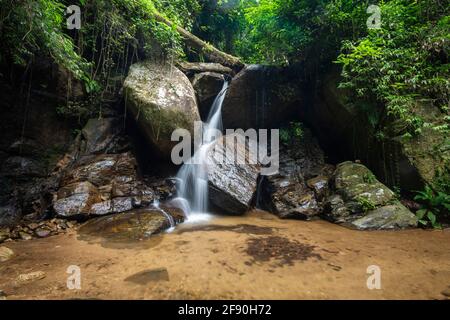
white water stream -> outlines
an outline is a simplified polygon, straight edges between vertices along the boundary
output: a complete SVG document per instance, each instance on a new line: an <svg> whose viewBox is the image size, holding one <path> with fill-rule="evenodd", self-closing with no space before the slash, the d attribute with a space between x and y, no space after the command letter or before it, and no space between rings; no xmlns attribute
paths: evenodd
<svg viewBox="0 0 450 320"><path fill-rule="evenodd" d="M222 131L222 106L226 92L228 88L228 82L225 81L222 89L214 101L206 121L203 125L202 136L202 143L191 159L184 164L180 169L177 175L178 187L178 197L172 200L173 204L183 210L187 216L187 222L193 222L203 220L208 218L208 185L207 158L208 146L218 138L218 133Z"/></svg>

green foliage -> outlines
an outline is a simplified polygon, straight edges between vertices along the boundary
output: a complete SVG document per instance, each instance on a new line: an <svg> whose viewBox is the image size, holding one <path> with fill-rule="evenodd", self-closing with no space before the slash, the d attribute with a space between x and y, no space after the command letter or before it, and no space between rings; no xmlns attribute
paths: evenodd
<svg viewBox="0 0 450 320"><path fill-rule="evenodd" d="M369 210L373 210L377 207L376 206L371 200L364 196L358 196L356 200L361 206L364 212L371 211Z"/></svg>
<svg viewBox="0 0 450 320"><path fill-rule="evenodd" d="M450 86L448 57L450 40L448 8L442 7L435 1L422 1L392 0L381 3L382 21L382 29L372 29L363 37L356 39L345 39L342 43L341 53L336 61L343 66L343 72L344 82L339 86L349 89L354 93L356 104L366 101L374 101L372 108L378 109L379 117L375 125L388 126L393 122L397 122L395 135L408 133L413 136L421 133L425 121L413 111L418 100L427 100L432 102L434 106L441 109L450 103ZM445 130L448 126L441 124L435 127L439 130Z"/></svg>
<svg viewBox="0 0 450 320"><path fill-rule="evenodd" d="M291 122L288 126L280 129L280 139L282 143L287 145L290 144L296 140L301 139L303 136L304 132L302 123L298 122Z"/></svg>
<svg viewBox="0 0 450 320"><path fill-rule="evenodd" d="M376 178L374 174L372 173L366 173L365 175L364 173L363 180L366 183L368 183L370 184L376 182Z"/></svg>
<svg viewBox="0 0 450 320"><path fill-rule="evenodd" d="M86 92L90 95L86 101L68 101L66 105L58 107L58 112L65 116L81 118L92 116L96 113L101 113L103 101L108 101L108 97L118 92L130 64L144 58L173 59L184 55L180 37L175 28L178 24L190 30L199 8L198 0L73 0L1 0L2 9L0 17L1 39L0 61L26 66L32 64L36 56L49 56L59 65L69 70L75 78L83 81ZM80 6L82 13L81 30L66 30L66 7L73 4ZM156 11L174 22L173 28L155 20L153 15Z"/></svg>
<svg viewBox="0 0 450 320"><path fill-rule="evenodd" d="M312 14L319 6L318 1L270 0L262 0L258 1L250 1L244 5L242 9L245 17L245 26L243 32L243 36L237 42L237 51L240 55L245 57L247 61L252 63L261 62L273 64L287 64L291 58L298 54L312 39L311 35L312 31L309 25L311 21Z"/></svg>
<svg viewBox="0 0 450 320"><path fill-rule="evenodd" d="M448 106L450 102L450 66L449 62L450 30L449 6L434 0L413 1L407 0L388 0L380 2L382 24L380 29L368 29L366 23L369 16L366 11L371 1L349 0L262 0L242 2L238 13L245 18L240 20L240 35L235 41L235 51L249 63L289 64L302 61L316 74L334 60L343 67L343 80L339 87L347 89L353 96L350 100L366 116L369 123L378 134L378 138L384 139L396 136L413 137L421 134L426 120L416 112L418 101L428 101L433 108L441 111L443 120L432 124L433 130L448 134L450 125L443 117L448 116Z"/></svg>
<svg viewBox="0 0 450 320"><path fill-rule="evenodd" d="M235 47L242 35L242 31L245 25L245 22L243 10L244 3L248 3L248 0L219 0L217 1L201 0L201 8L193 27L193 32L202 39L212 44L220 50L230 53L235 53Z"/></svg>
<svg viewBox="0 0 450 320"><path fill-rule="evenodd" d="M430 186L426 186L424 191L418 191L414 199L422 204L422 208L418 210L416 214L418 218L420 223L425 226L430 225L435 228L440 228L441 226L437 219L442 219L449 216L450 208L450 195L439 191L434 191Z"/></svg>
<svg viewBox="0 0 450 320"><path fill-rule="evenodd" d="M24 0L20 1L14 0L5 0L1 2L1 51L0 55L1 61L9 57L16 64L24 66L28 64L33 59L36 54L43 54L51 56L56 62L67 67L78 79L89 80L87 72L90 64L77 53L75 46L71 38L63 32L64 15L64 11L66 7L61 1L53 0Z"/></svg>

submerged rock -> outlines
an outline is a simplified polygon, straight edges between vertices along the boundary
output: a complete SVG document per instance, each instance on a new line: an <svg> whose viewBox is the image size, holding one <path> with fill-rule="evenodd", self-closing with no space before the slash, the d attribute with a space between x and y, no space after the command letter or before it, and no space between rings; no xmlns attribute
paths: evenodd
<svg viewBox="0 0 450 320"><path fill-rule="evenodd" d="M377 180L375 176L368 168L361 164L350 162L345 162L338 165L334 175L334 185L338 194L339 193L347 201L354 201L361 202L363 198L369 205L378 206L383 205L389 202L394 196L394 192Z"/></svg>
<svg viewBox="0 0 450 320"><path fill-rule="evenodd" d="M149 61L145 61L132 65L124 84L124 91L126 102L128 108L134 116L139 126L150 143L155 146L162 156L170 158L172 148L177 144L171 140L171 136L174 130L181 128L189 130L193 137L194 121L200 121L194 90L190 81L180 70L173 66L165 64L160 64Z"/></svg>
<svg viewBox="0 0 450 320"><path fill-rule="evenodd" d="M371 171L362 164L350 162L345 162L338 165L333 177L334 190L334 194L327 198L323 217L334 222L344 224L361 230L372 229L389 229L413 227L417 226L417 217L400 203L396 200L394 192L377 180Z"/></svg>
<svg viewBox="0 0 450 320"><path fill-rule="evenodd" d="M258 176L260 168L256 155L249 150L244 141L244 136L237 134L226 135L218 139L208 147L207 156L207 165L209 192L209 199L212 204L223 212L234 214L241 214L248 210L256 190ZM247 159L253 159L256 161L246 161L245 154L249 155ZM231 143L234 139L235 144Z"/></svg>
<svg viewBox="0 0 450 320"><path fill-rule="evenodd" d="M146 239L153 235L161 232L171 227L168 217L159 209L155 208L147 208L145 209L140 209L108 216L97 218L89 221L80 228L80 233L84 235L106 238L110 240L116 240L121 241ZM174 208L161 206L161 209L173 217L174 223L179 223L184 220L184 216L181 210Z"/></svg>

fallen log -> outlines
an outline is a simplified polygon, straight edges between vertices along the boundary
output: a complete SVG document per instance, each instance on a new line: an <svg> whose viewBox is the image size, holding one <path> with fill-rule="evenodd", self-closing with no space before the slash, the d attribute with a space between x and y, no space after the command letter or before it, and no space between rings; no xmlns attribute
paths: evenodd
<svg viewBox="0 0 450 320"><path fill-rule="evenodd" d="M231 55L223 52L219 50L210 44L202 40L181 27L177 26L175 28L182 37L185 44L189 47L195 50L200 54L202 54L208 59L212 62L219 63L234 70L235 72L239 72L244 66L244 64L238 58ZM171 27L175 24L161 15L161 14L154 12L153 14L156 20L157 21L165 24Z"/></svg>

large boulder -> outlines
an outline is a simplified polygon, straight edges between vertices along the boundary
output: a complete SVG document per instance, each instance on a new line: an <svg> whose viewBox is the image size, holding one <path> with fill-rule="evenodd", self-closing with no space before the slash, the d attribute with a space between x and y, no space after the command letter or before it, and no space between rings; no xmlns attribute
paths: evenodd
<svg viewBox="0 0 450 320"><path fill-rule="evenodd" d="M248 65L233 78L224 100L222 112L223 116L223 123L225 128L240 128L244 129L253 128L275 128L288 121L297 118L300 112L300 108L303 103L303 96L300 86L300 81L298 78L298 72L292 69L257 65Z"/></svg>
<svg viewBox="0 0 450 320"><path fill-rule="evenodd" d="M241 214L245 212L249 209L257 187L257 180L260 169L256 156L252 151L245 143L244 136L237 134L223 136L208 146L207 155L207 168L209 187L209 199L213 205L221 211L232 214ZM257 161L245 161L246 153L250 159L254 159Z"/></svg>
<svg viewBox="0 0 450 320"><path fill-rule="evenodd" d="M156 198L156 193L153 189L138 178L136 170L136 158L129 152L120 154L104 154L96 156L87 156L83 157L76 163L74 167L69 169L62 179L62 187L58 190L53 206L58 216L66 218L77 219L123 212L146 206L153 202Z"/></svg>
<svg viewBox="0 0 450 320"><path fill-rule="evenodd" d="M195 75L192 81L193 86L196 93L200 114L202 119L206 120L208 116L211 107L215 99L220 92L223 86L225 79L224 75L218 73L210 72L203 72Z"/></svg>
<svg viewBox="0 0 450 320"><path fill-rule="evenodd" d="M136 176L136 169L137 165L136 160L130 152L120 154L103 154L96 156L86 156L79 159L74 167L66 172L62 179L64 186L75 182L88 181L97 186L101 186L109 184L117 176Z"/></svg>
<svg viewBox="0 0 450 320"><path fill-rule="evenodd" d="M71 148L73 152L69 154L67 163L61 166L57 174L58 187L50 194L54 197L51 202L53 209L59 217L68 219L85 220L95 217L126 212L141 208L147 207L153 203L156 199L163 200L173 195L175 191L174 184L167 180L148 177L144 179L138 173L136 156L131 152L122 152L130 148L128 140L120 128L120 119L111 118L109 119L90 119Z"/></svg>
<svg viewBox="0 0 450 320"><path fill-rule="evenodd" d="M171 136L174 130L181 128L189 130L193 137L195 121L200 121L200 118L196 101L195 92L189 80L180 70L173 66L166 64L160 64L149 61L137 63L131 66L129 73L124 83L124 91L127 107L131 112L135 118L139 126L150 143L155 146L163 157L170 158L172 148L177 144L171 140Z"/></svg>
<svg viewBox="0 0 450 320"><path fill-rule="evenodd" d="M325 164L324 156L323 152L309 130L304 129L303 136L294 140L288 145L281 145L280 152L280 164L279 171L273 175L265 176L261 176L261 180L257 206L276 214L281 218L310 219L319 215L321 208L321 201L328 192L328 184L329 166Z"/></svg>
<svg viewBox="0 0 450 320"><path fill-rule="evenodd" d="M366 201L369 205L378 206L386 204L394 198L394 193L387 187L378 181L373 173L368 168L361 164L350 162L345 162L338 165L334 174L334 185L338 194L339 194L343 197L345 201L352 201L361 202Z"/></svg>
<svg viewBox="0 0 450 320"><path fill-rule="evenodd" d="M332 183L334 187L334 193L327 199L323 216L330 221L363 230L368 229L388 229L413 227L417 226L417 219L414 214L401 204L396 198L394 192L377 180L374 174L362 164L350 162L345 162L338 165L334 174Z"/></svg>

